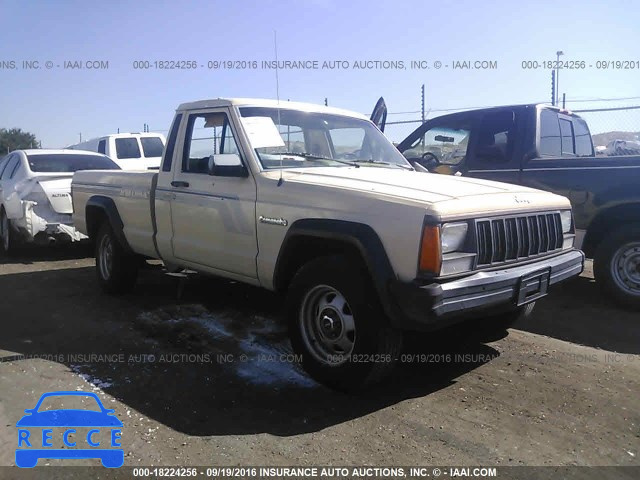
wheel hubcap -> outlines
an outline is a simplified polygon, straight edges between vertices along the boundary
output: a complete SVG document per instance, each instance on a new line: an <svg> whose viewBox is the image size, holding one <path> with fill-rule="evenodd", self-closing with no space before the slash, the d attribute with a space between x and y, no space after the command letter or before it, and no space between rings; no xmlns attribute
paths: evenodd
<svg viewBox="0 0 640 480"><path fill-rule="evenodd" d="M300 322L302 337L309 351L315 359L327 365L337 366L346 362L353 351L356 335L355 323L352 311L345 298L341 293L332 287L325 285L319 285L310 290L303 300L300 312Z"/></svg>
<svg viewBox="0 0 640 480"><path fill-rule="evenodd" d="M108 280L111 276L113 261L113 245L111 239L107 234L102 239L100 244L99 251L98 261L101 274L103 279Z"/></svg>
<svg viewBox="0 0 640 480"><path fill-rule="evenodd" d="M612 259L611 266L612 276L617 286L626 292L631 294L640 296L640 242L633 242L620 247Z"/></svg>

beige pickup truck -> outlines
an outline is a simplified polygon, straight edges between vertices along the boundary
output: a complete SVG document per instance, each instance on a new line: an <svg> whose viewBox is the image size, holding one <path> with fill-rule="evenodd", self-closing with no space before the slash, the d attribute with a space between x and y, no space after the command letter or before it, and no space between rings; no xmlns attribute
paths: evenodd
<svg viewBox="0 0 640 480"><path fill-rule="evenodd" d="M159 172L89 171L75 173L72 184L75 226L95 242L97 277L103 289L111 293L128 292L135 286L139 258L161 259L169 271L189 269L266 288L286 295L286 312L293 349L302 356L305 369L320 382L342 390L358 389L385 376L398 357L404 331L437 329L466 319L502 327L532 310L535 300L547 294L551 286L582 272L584 255L574 248L574 227L568 199L534 189L477 179L418 174L370 120L359 114L325 106L251 99L213 99L178 106Z"/></svg>

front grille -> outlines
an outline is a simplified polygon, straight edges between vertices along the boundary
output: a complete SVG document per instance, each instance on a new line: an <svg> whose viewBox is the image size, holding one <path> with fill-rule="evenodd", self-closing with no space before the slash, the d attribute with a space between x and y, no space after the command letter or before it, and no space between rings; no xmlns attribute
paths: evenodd
<svg viewBox="0 0 640 480"><path fill-rule="evenodd" d="M562 248L563 238L560 213L549 213L505 218L495 218L476 221L477 253L477 266L484 266L498 264L548 253Z"/></svg>

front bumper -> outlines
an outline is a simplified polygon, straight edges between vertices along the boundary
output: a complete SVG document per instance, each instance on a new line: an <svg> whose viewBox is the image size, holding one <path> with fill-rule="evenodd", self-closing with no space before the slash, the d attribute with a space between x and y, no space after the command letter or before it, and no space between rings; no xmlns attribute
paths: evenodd
<svg viewBox="0 0 640 480"><path fill-rule="evenodd" d="M496 312L512 310L545 296L550 286L577 275L583 271L584 263L584 254L579 250L571 250L561 254L523 265L496 270L479 272L460 279L440 283L420 284L413 282L408 283L398 281L391 285L391 292L401 313L397 327L408 329L432 329L442 327L470 317L486 315Z"/></svg>

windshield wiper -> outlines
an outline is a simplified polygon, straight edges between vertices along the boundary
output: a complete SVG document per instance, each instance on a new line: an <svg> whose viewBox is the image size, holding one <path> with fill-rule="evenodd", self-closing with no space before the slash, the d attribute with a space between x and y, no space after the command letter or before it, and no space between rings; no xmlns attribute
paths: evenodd
<svg viewBox="0 0 640 480"><path fill-rule="evenodd" d="M366 163L382 165L386 165L396 167L407 170L414 170L413 168L409 166L405 166L400 164L381 161L374 160L370 159L360 159L358 160L354 160L354 162L361 163Z"/></svg>
<svg viewBox="0 0 640 480"><path fill-rule="evenodd" d="M361 167L354 161L349 161L338 159L331 158L318 155L314 155L309 153L303 152L276 152L271 155L289 155L296 156L304 158L308 160L327 160L335 162L352 166L356 168Z"/></svg>

